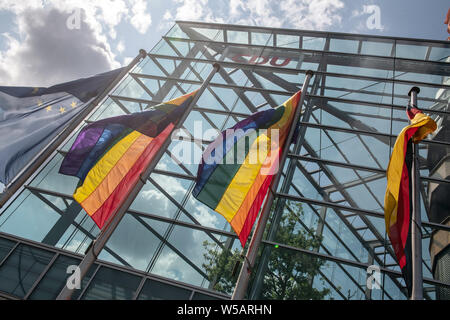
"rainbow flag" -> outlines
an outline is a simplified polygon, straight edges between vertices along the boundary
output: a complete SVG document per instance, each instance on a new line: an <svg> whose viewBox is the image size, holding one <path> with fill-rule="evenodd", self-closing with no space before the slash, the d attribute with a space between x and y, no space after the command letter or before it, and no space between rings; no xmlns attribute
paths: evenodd
<svg viewBox="0 0 450 320"><path fill-rule="evenodd" d="M417 143L423 139L430 133L436 130L436 123L428 116L424 114L417 108L408 108L407 114L411 121L411 124L407 126L401 131L396 140L387 170L387 185L384 202L384 208L386 229L395 253L399 265L408 290L409 295L411 295L412 281L412 263L411 240L412 197L411 194L412 187L411 174L411 168L413 159L412 154L412 142Z"/></svg>
<svg viewBox="0 0 450 320"><path fill-rule="evenodd" d="M208 146L203 155L202 161L198 169L196 185L193 191L194 197L214 210L224 216L238 236L243 248L255 221L272 180L273 175L277 173L279 160L283 146L288 135L294 114L300 99L301 91L295 94L282 105L275 108L256 113L226 130L213 142Z"/></svg>
<svg viewBox="0 0 450 320"><path fill-rule="evenodd" d="M141 174L148 166L162 144L169 136L178 120L194 97L197 91L196 91L153 107L147 111L104 119L91 123L82 129L62 162L59 172L66 175L77 176L80 181L73 195L74 198L101 229L110 216L122 203L136 184Z"/></svg>

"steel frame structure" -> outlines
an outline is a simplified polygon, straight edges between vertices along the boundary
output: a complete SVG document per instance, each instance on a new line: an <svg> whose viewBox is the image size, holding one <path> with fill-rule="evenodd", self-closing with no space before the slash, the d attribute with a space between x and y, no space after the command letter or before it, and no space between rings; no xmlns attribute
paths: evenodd
<svg viewBox="0 0 450 320"><path fill-rule="evenodd" d="M199 86L204 80L202 72L215 63L221 63L220 82L212 81L207 90L218 104L216 108L198 105L194 109L208 125L220 131L226 129L231 121L237 122L259 109L277 106L274 96L289 96L302 85L283 79L283 75L300 75L306 72L301 63L316 64L315 74L304 104L298 139L290 152L277 195L277 206L272 215L272 226L265 240L263 254L256 269L257 278L249 293L249 299L258 298L270 252L275 245L286 250L333 262L353 284L360 296L368 299L372 298L361 279L356 279L345 267L352 266L364 270L373 263L380 265L385 284L385 275L404 293L403 280L395 264L386 263L387 256L391 262L395 256L386 235L381 233L370 218L383 219L383 206L369 184L384 178L386 168L376 157L365 137L373 138L391 150L396 135L392 127L392 121L408 123L393 114L396 110L404 110L404 106L394 103L394 99L407 99L405 95L396 92L395 85L417 85L436 90L450 90L449 84L407 80L399 78L412 72L445 76L450 74L450 63L429 60L433 49L440 48L450 50L447 43L436 41L354 35L337 33L265 28L178 21L174 28L184 33L186 38L169 33L139 65L129 72L122 89L133 83L149 97L122 95L116 90L111 90L107 97L122 113L132 113L131 104L143 110L162 101L176 90L184 95L187 86ZM203 268L177 248L172 239L177 226L203 232L221 250L235 247L236 236L228 230L204 226L186 208L194 184L195 174L168 149L165 155L175 160L179 172L158 168L153 174L181 179L189 184L182 198L177 199L161 186L153 176L147 182L177 209L171 218L130 208L127 213L160 241L145 270L137 270L108 245L105 249L115 262L99 261L91 280L102 265L143 277L134 297L137 298L147 278L168 283L191 290L197 292L216 298L225 299L229 296L200 287L208 285L211 289L214 279L209 279ZM2 215L20 194L28 192L27 196L36 197L60 215L60 223L66 227L55 227L55 234L47 234L53 241L36 242L1 233L0 237L57 253L23 298L27 300L59 254L79 258L83 252L74 253L54 246L69 226L74 228L73 232L83 234L87 242L95 237L95 228L87 229L75 219L81 211L70 195L33 185L32 180L54 157L65 152L60 147L36 170L36 174L26 181L3 209ZM319 250L298 248L274 241L279 220L285 210L293 210L284 203L286 199L303 203L317 218L318 226L312 229L300 220L299 224L308 233L323 233L326 228L353 259L336 256L331 249L322 244ZM154 265L167 247L204 278L200 286L171 280L153 274ZM361 165L352 161L334 138L337 132L348 134L359 141L376 166ZM250 64L244 60L238 62L229 58L240 53L285 57L299 56L298 68ZM367 113L341 110L335 103L390 110L390 116L373 114L374 119L390 121L390 132L382 132L360 120L368 117ZM332 210L367 253L367 262L361 259L327 220L328 210ZM321 148L317 151L305 135L310 128L318 130L329 141L342 160L332 160L320 157ZM386 77L366 75L328 71L329 65L370 68L389 72ZM426 48L423 60L396 56L397 45L423 44ZM450 115L450 111L440 106L448 101L419 96L419 103L434 103L421 109L433 116ZM377 209L361 208L349 190L360 186L377 202ZM363 41L392 44L389 56L379 56L362 53ZM356 53L330 51L332 39L353 40L358 42ZM319 200L305 195L294 181L295 174L303 175L323 199ZM326 84L330 79L355 80L374 82L360 88L340 87ZM426 182L449 183L446 179L428 177L425 171L421 177L421 189L425 210L429 210L426 196ZM333 171L333 167L349 168L357 178L342 183ZM323 50L303 49L304 42L310 37L324 38ZM433 229L450 230L448 226L423 221L423 239L425 240ZM383 103L366 100L352 99L346 96L356 93L379 98L391 98L391 103ZM249 34L247 44L228 41L231 30ZM341 299L348 298L324 272L320 271L320 276ZM298 37L298 46L294 48L280 46L280 38L285 35ZM216 92L216 88L231 90L237 97L235 101L226 101ZM324 113L331 115L345 123L340 125L323 124L321 118ZM252 43L252 33L265 33L269 35L265 45ZM210 142L197 137L185 127L192 142L202 149ZM448 148L450 142L429 139L421 142L420 147L435 144ZM166 223L165 231L160 233L143 218ZM45 195L59 198L66 205L64 211L47 199ZM260 94L264 102L258 106L245 93ZM389 84L392 92L370 90L374 85ZM424 283L450 288L450 285L425 277ZM216 38L207 37L198 30L216 30ZM382 298L394 299L394 295L382 286ZM432 290L428 287L424 292L426 299L433 299ZM247 108L246 112L235 110L239 101ZM159 52L160 46L167 46L173 54ZM139 70L149 63L155 67L148 72ZM221 124L214 121L214 115L224 116ZM235 76L239 70L244 78L238 83ZM315 163L315 168L309 171L304 163ZM184 54L178 44L183 42L188 49ZM14 250L17 244L0 263L0 268ZM330 90L341 91L339 96L329 95ZM72 205L77 209L70 216L67 211ZM423 261L424 267L430 272L429 261ZM4 298L19 298L2 292ZM157 87L148 85L147 81L157 82ZM329 184L324 186L321 180L325 177ZM421 165L425 167L425 160L422 156ZM357 218L360 225L354 226Z"/></svg>

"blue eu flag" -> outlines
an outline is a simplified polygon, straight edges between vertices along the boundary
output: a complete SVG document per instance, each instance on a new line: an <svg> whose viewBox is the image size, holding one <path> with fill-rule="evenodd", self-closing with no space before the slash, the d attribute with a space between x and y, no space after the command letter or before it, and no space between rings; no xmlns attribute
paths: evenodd
<svg viewBox="0 0 450 320"><path fill-rule="evenodd" d="M115 70L94 76L56 85L48 88L36 87L10 87L0 86L0 182L6 185L13 180L16 175L43 149L81 112L119 75L123 68Z"/></svg>

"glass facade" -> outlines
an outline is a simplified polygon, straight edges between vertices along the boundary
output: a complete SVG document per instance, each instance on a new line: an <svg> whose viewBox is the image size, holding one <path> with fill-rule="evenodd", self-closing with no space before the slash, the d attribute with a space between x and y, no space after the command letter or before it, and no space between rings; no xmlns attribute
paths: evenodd
<svg viewBox="0 0 450 320"><path fill-rule="evenodd" d="M78 180L58 173L62 159L85 122L140 111L199 88L217 61L222 66L183 125L190 141L173 141L102 251L76 294L78 299L229 299L237 277L235 264L242 249L237 238L224 218L196 200L191 196L198 165L180 160L180 144L189 144L186 150L201 151L215 137L202 135L208 129L225 130L252 113L279 105L301 88L307 70L314 71L303 106L297 141L291 145L248 292L248 299L406 299L405 286L385 229L383 206L386 183L385 173L396 136L408 122L405 113L410 87L419 85L418 105L442 127L449 121L450 45L446 42L333 33L186 22L179 21L128 74L0 210L0 297L24 299L54 299L66 281L66 267L79 262L89 245L99 232L95 224L71 197ZM433 278L433 262L428 249L435 231L449 232L450 228L438 220L430 219L433 202L430 189L450 184L448 175L435 175L435 165L450 154L450 136L437 134L419 143L420 162L424 298L438 300L437 292L449 292L450 284ZM370 265L380 266L381 288L370 290L367 285ZM203 128L200 132L194 128L199 122Z"/></svg>

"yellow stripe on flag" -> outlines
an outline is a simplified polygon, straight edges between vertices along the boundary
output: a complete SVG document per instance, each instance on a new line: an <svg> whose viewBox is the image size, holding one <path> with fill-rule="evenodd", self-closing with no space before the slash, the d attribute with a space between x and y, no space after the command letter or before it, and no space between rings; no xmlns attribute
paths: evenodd
<svg viewBox="0 0 450 320"><path fill-rule="evenodd" d="M199 90L196 90L190 93L174 99L166 102L164 102L164 104L168 104L175 105L179 106L184 102L190 97L194 95Z"/></svg>
<svg viewBox="0 0 450 320"><path fill-rule="evenodd" d="M231 221L243 202L255 179L259 172L261 167L270 151L269 144L270 139L262 133L253 143L246 157L245 161L241 166L233 178L223 195L215 210L216 211L224 216L229 223ZM251 158L253 161L249 162Z"/></svg>
<svg viewBox="0 0 450 320"><path fill-rule="evenodd" d="M113 168L123 155L139 136L143 135L137 131L133 131L122 139L111 148L92 168L87 175L83 183L83 185L77 188L73 196L76 201L80 203L84 201L100 184L110 171Z"/></svg>
<svg viewBox="0 0 450 320"><path fill-rule="evenodd" d="M283 104L285 108L282 118L269 128L274 129L286 130L289 128L285 128L286 124L292 119L295 109L293 107L293 101L296 96L297 95L293 95L292 97ZM280 135L281 137L281 132Z"/></svg>
<svg viewBox="0 0 450 320"><path fill-rule="evenodd" d="M86 212L91 215L97 211L114 191L124 178L153 139L153 138L141 134L127 150L116 164L95 190L81 203Z"/></svg>
<svg viewBox="0 0 450 320"><path fill-rule="evenodd" d="M387 233L389 233L390 227L394 225L397 221L397 215L398 203L401 179L405 158L404 144L405 142L405 134L408 129L416 127L420 127L416 132L412 138L414 142L418 142L425 138L430 133L436 130L436 123L428 116L422 113L418 113L411 122L411 124L403 128L396 140L387 170L387 185L384 202L385 220Z"/></svg>
<svg viewBox="0 0 450 320"><path fill-rule="evenodd" d="M260 191L260 189L266 179L268 175L274 175L278 172L279 168L279 158L280 148L279 144L272 142L272 147L267 156L259 172L238 211L235 213L233 218L230 223L234 231L239 235L244 225L247 218L249 212L256 198Z"/></svg>

